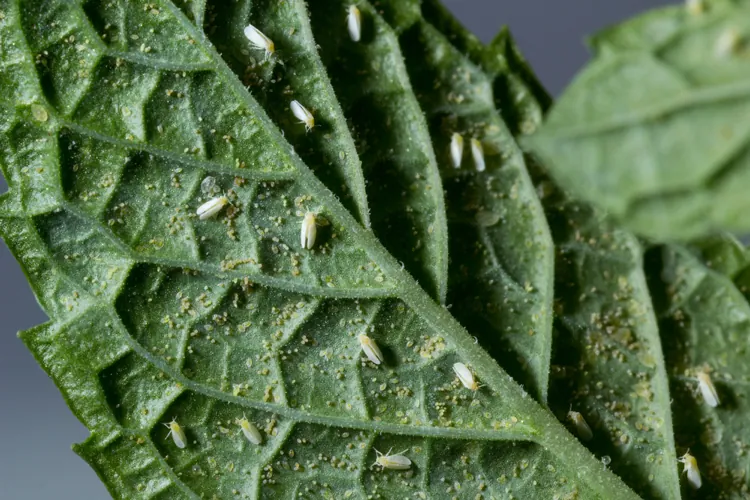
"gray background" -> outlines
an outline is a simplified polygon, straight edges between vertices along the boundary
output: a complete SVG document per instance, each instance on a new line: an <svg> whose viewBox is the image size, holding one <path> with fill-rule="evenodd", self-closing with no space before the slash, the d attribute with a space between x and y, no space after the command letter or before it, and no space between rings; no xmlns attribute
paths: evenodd
<svg viewBox="0 0 750 500"><path fill-rule="evenodd" d="M22 273L5 245L0 245L0 317L2 321L0 329L0 500L103 499L110 498L93 471L70 448L71 444L86 439L87 432L69 411L55 387L15 335L17 331L29 328L46 320L44 313L39 309ZM652 7L676 2L660 0L444 0L458 18L484 41L489 41L503 23L509 25L521 48L548 89L557 95L588 58L583 42L584 35ZM0 179L1 192L6 190L5 182Z"/></svg>

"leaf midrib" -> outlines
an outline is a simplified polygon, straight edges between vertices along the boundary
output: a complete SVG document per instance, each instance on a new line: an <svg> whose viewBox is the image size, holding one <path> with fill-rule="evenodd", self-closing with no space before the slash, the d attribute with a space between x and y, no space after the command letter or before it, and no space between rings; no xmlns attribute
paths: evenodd
<svg viewBox="0 0 750 500"><path fill-rule="evenodd" d="M473 340L444 309L425 296L423 291L380 244L371 231L364 230L342 206L334 199L332 195L295 153L293 148L289 147L289 157L294 162L302 182L326 202L326 207L345 223L348 230L363 243L362 246L381 269L394 283L396 289L404 290L399 297L423 317L428 324L441 334L446 331L460 350L471 353L473 360L481 360L483 376L486 380L490 376L498 387L515 390L518 400L526 399L525 394L510 377L501 370L495 362L478 347L474 345ZM234 74L207 40L203 32L196 32L195 27L186 19L181 11L169 2L165 3L187 32L191 33L194 39L199 40L203 48L216 63L217 72L234 90L260 121L265 124L270 135L277 145L286 144L262 108L254 102Z"/></svg>
<svg viewBox="0 0 750 500"><path fill-rule="evenodd" d="M131 336L112 307L96 305L83 310L75 316L71 316L65 322L54 325L59 329L63 329L89 314L105 315L129 348L151 366L168 375L175 383L180 385L180 392L187 390L218 400L245 408L258 410L287 418L293 422L320 424L326 426L409 436L490 441L534 441L529 437L539 433L534 428L519 422L513 426L526 431L514 433L506 429L489 431L448 427L424 426L412 424L396 424L374 420L352 419L320 415L278 404L250 400L208 387L194 381L176 372L170 364L153 356ZM58 269L59 276L72 285L77 284ZM436 358L428 364L436 362L443 358ZM100 370L107 366L100 366Z"/></svg>

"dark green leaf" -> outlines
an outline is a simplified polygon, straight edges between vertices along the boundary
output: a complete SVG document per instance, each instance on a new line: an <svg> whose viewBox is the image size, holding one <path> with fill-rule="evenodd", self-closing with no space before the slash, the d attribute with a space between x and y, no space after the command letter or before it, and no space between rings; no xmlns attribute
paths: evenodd
<svg viewBox="0 0 750 500"><path fill-rule="evenodd" d="M683 498L711 498L734 499L747 498L750 487L747 470L747 451L749 440L745 415L749 411L747 390L750 379L748 364L750 329L750 306L740 290L748 291L747 273L741 273L733 284L732 278L704 266L698 258L685 248L672 245L652 249L649 253L648 266L655 305L660 317L660 325L676 413L675 424L675 438L679 453L690 452L697 459L704 485L697 492L685 486ZM721 403L715 408L708 405L701 396L695 376L701 371L709 373ZM737 245L724 238L725 250L718 253L731 254ZM716 250L723 244L717 241L713 245Z"/></svg>
<svg viewBox="0 0 750 500"><path fill-rule="evenodd" d="M452 312L496 359L539 400L546 401L551 337L551 309L553 270L553 250L543 212L526 169L521 152L495 108L491 81L438 31L420 17L415 2L393 1L380 2L399 34L399 41L414 90L426 115L446 191L451 253L448 302ZM462 165L458 169L453 166L450 154L451 136L455 131L464 137L465 149ZM487 171L478 172L469 151L471 137L483 142Z"/></svg>
<svg viewBox="0 0 750 500"><path fill-rule="evenodd" d="M672 429L669 391L658 331L642 266L642 251L636 239L627 232L613 227L590 207L567 199L547 177L544 170L529 156L526 161L534 170L537 187L551 227L557 255L555 279L555 324L549 404L561 420L568 420L568 411L572 409L581 413L593 430L594 438L586 445L599 457L611 459L610 467L638 492L648 498L679 498L679 485ZM515 129L519 135L538 126L547 99L507 32L503 31L483 53L466 44L469 57L481 64L496 89L496 103L506 106L503 117L517 120ZM449 25L454 38L460 38L460 25L445 20L446 12L435 9L425 18L441 20L441 25Z"/></svg>
<svg viewBox="0 0 750 500"><path fill-rule="evenodd" d="M294 88L305 102L328 101L320 105L335 111L331 126L306 135L315 140L305 147L303 157L308 164L322 166L332 161L316 156L327 155L337 162L344 151L358 162L361 157L373 230L394 256L402 262L426 290L444 302L447 285L447 228L445 222L442 189L431 147L420 131L421 116L415 113L414 105L399 106L413 94L401 75L400 61L394 60L393 43L365 12L365 40L361 43L352 43L345 28L348 3L326 2L324 11L307 21L307 8L298 0L285 4L296 12L299 37L293 58L277 65L273 73L258 70L256 61L247 51L243 31L248 19L263 13L280 32L288 28L289 21L284 19L273 2L229 2L208 1L208 17L205 28L210 38L221 50L222 56L238 76L251 86L251 91L262 96L261 105L282 127L286 123L287 136L295 130L302 135L299 125L290 121L289 107L278 105ZM343 108L356 140L356 153L351 145L351 138L339 106ZM332 81L325 73L316 50L320 50ZM324 167L323 180L330 187L336 180L326 181ZM348 143L344 147L338 145L340 137ZM310 85L315 74L318 83ZM312 11L321 11L314 3Z"/></svg>
<svg viewBox="0 0 750 500"><path fill-rule="evenodd" d="M346 29L342 29L350 2L342 0L318 0L309 2L313 31L320 46L321 56L331 76L335 91L347 117L363 164L374 232L394 256L405 264L425 290L435 294L443 303L447 292L448 256L448 239L442 184L426 124L410 84L395 34L368 3L358 3L362 21L362 40L353 43Z"/></svg>
<svg viewBox="0 0 750 500"><path fill-rule="evenodd" d="M485 70L491 77L495 101L507 127L516 135L533 133L541 122L542 116L551 104L551 98L534 74L515 43L507 27L503 27L488 46L484 46L477 38L457 21L438 0L424 0L422 6L424 18L443 33L456 48Z"/></svg>
<svg viewBox="0 0 750 500"><path fill-rule="evenodd" d="M750 254L745 246L739 241L729 234L721 234L708 238L691 242L690 246L695 253L699 255L704 265L721 273L731 278L733 278L747 267L750 262Z"/></svg>
<svg viewBox="0 0 750 500"><path fill-rule="evenodd" d="M440 305L436 304L304 164L291 145L305 138L282 133L193 23L203 11L200 1L178 6L166 0L136 6L126 1L76 3L63 0L0 1L0 83L0 162L11 190L0 198L0 231L24 269L51 322L21 335L92 435L77 451L95 468L116 498L288 498L303 495L328 497L451 498L459 494L553 498L632 498L636 497L495 363ZM410 471L376 470L374 447L386 452L392 446L414 461ZM268 23L289 20L290 27L275 34L279 47L292 46L299 5L284 3ZM322 224L312 250L298 247L302 214L311 210ZM459 360L469 365L484 386L474 392L464 389L450 368ZM357 336L366 333L380 344L385 359L380 367L364 360ZM198 220L195 208L218 194L230 201L214 219ZM236 421L244 415L259 428L264 442L256 446L245 440ZM184 449L169 439L164 424L173 419L185 430Z"/></svg>
<svg viewBox="0 0 750 500"><path fill-rule="evenodd" d="M310 26L306 6L302 0L280 2L272 0L259 1L255 0L226 1L222 0L203 0L206 12L202 23L196 21L198 28L202 27L225 61L292 144L302 159L314 172L367 227L370 223L370 216L361 164L346 122L325 70L320 60ZM263 51L252 47L242 31L250 23L274 41L277 54L266 60ZM313 114L316 126L309 132L293 114L289 107L292 100L297 100Z"/></svg>

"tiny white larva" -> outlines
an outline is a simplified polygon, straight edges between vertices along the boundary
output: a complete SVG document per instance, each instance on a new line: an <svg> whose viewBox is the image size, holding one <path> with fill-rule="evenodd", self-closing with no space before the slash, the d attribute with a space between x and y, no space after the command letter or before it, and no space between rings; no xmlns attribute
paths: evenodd
<svg viewBox="0 0 750 500"><path fill-rule="evenodd" d="M213 217L219 213L224 207L228 202L228 198L225 196L221 196L219 197L213 198L199 206L196 212L200 220L204 220Z"/></svg>
<svg viewBox="0 0 750 500"><path fill-rule="evenodd" d="M358 338L362 349L365 354L370 361L376 365L380 365L384 358L376 342L368 336L361 333Z"/></svg>
<svg viewBox="0 0 750 500"><path fill-rule="evenodd" d="M347 10L347 24L348 30L351 40L355 42L359 42L361 38L361 14L359 10L356 5L350 5Z"/></svg>
<svg viewBox="0 0 750 500"><path fill-rule="evenodd" d="M716 389L709 374L703 370L697 373L696 377L698 381L700 391L705 402L712 407L717 407L720 402Z"/></svg>
<svg viewBox="0 0 750 500"><path fill-rule="evenodd" d="M250 422L243 413L242 419L236 419L236 423L240 426L242 432L247 440L253 444L258 445L262 444L262 437L257 427Z"/></svg>
<svg viewBox="0 0 750 500"><path fill-rule="evenodd" d="M694 456L687 451L682 457L678 458L678 461L684 464L683 473L687 474L688 481L694 489L699 489L702 485L702 481L700 472L697 461Z"/></svg>
<svg viewBox="0 0 750 500"><path fill-rule="evenodd" d="M453 370L456 375L459 379L464 387L470 390L475 391L479 390L479 386L473 374L465 364L458 362L453 365Z"/></svg>
<svg viewBox="0 0 750 500"><path fill-rule="evenodd" d="M311 112L300 103L296 100L293 100L290 105L291 110L295 117L301 121L299 122L305 125L306 132L309 132L315 125L315 121L314 117Z"/></svg>
<svg viewBox="0 0 750 500"><path fill-rule="evenodd" d="M317 232L317 228L316 217L314 213L308 211L305 214L301 226L300 242L303 249L312 249L315 243Z"/></svg>
<svg viewBox="0 0 750 500"><path fill-rule="evenodd" d="M451 137L450 147L450 151L453 164L454 168L460 168L463 156L464 142L463 136L459 134L454 132Z"/></svg>
<svg viewBox="0 0 750 500"><path fill-rule="evenodd" d="M384 469L405 470L410 469L412 463L411 460L401 454L408 450L403 451L398 454L391 455L392 448L385 454L384 454L375 449L377 456L375 463L372 465L379 465Z"/></svg>
<svg viewBox="0 0 750 500"><path fill-rule="evenodd" d="M185 449L187 441L184 431L180 425L176 421L175 417L171 422L162 424L169 429L169 433L167 435L165 439L171 436L175 445L181 449Z"/></svg>
<svg viewBox="0 0 750 500"><path fill-rule="evenodd" d="M244 35L256 49L263 50L265 54L265 59L267 59L275 53L275 46L274 42L253 25L251 24L244 28Z"/></svg>
<svg viewBox="0 0 750 500"><path fill-rule="evenodd" d="M593 435L592 431L590 427L580 412L574 411L570 409L567 415L568 419L572 421L576 428L576 431L580 439L586 441L592 439Z"/></svg>
<svg viewBox="0 0 750 500"><path fill-rule="evenodd" d="M471 150L476 170L480 172L484 171L486 168L483 145L477 138L471 138Z"/></svg>

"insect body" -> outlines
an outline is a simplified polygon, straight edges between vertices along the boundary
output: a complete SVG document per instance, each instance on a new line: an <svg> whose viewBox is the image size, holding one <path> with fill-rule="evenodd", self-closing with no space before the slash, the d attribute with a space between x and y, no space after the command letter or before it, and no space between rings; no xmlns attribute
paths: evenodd
<svg viewBox="0 0 750 500"><path fill-rule="evenodd" d="M377 457L375 463L372 465L378 465L383 469L406 470L410 469L412 463L410 459L400 454L408 450L405 450L396 455L391 455L392 448L385 454L383 454L376 449Z"/></svg>
<svg viewBox="0 0 750 500"><path fill-rule="evenodd" d="M723 32L719 37L716 43L715 50L716 55L721 58L726 58L730 57L736 53L742 44L742 37L736 28L731 28Z"/></svg>
<svg viewBox="0 0 750 500"><path fill-rule="evenodd" d="M316 220L315 214L311 212L306 212L301 227L301 245L303 249L312 249L315 243L317 233Z"/></svg>
<svg viewBox="0 0 750 500"><path fill-rule="evenodd" d="M169 429L169 433L167 434L167 438L171 436L175 445L181 449L185 449L187 440L184 431L180 425L176 421L176 417L171 422L162 424Z"/></svg>
<svg viewBox="0 0 750 500"><path fill-rule="evenodd" d="M450 150L452 160L454 168L459 168L461 164L462 160L464 145L464 141L463 136L457 133L453 133L451 137Z"/></svg>
<svg viewBox="0 0 750 500"><path fill-rule="evenodd" d="M196 213L201 221L213 217L219 213L228 202L228 198L225 196L221 196L212 199L204 203L197 209Z"/></svg>
<svg viewBox="0 0 750 500"><path fill-rule="evenodd" d="M720 403L716 389L708 373L702 371L696 374L700 391L705 402L712 407L717 407Z"/></svg>
<svg viewBox="0 0 750 500"><path fill-rule="evenodd" d="M686 0L686 8L688 12L692 15L699 15L703 13L705 9L704 0Z"/></svg>
<svg viewBox="0 0 750 500"><path fill-rule="evenodd" d="M267 59L275 53L275 46L274 42L254 26L250 23L244 30L244 35L256 49L263 50L265 54L265 59Z"/></svg>
<svg viewBox="0 0 750 500"><path fill-rule="evenodd" d="M459 362L454 364L453 367L454 372L461 382L465 388L474 391L476 391L480 388L473 374L465 364Z"/></svg>
<svg viewBox="0 0 750 500"><path fill-rule="evenodd" d="M580 439L586 441L592 439L593 435L592 431L590 427L580 412L574 411L570 409L567 415L568 419L572 421L576 428L576 431Z"/></svg>
<svg viewBox="0 0 750 500"><path fill-rule="evenodd" d="M687 475L688 481L694 489L699 489L702 484L701 476L697 461L688 451L682 457L678 458L678 461L684 464L683 472Z"/></svg>
<svg viewBox="0 0 750 500"><path fill-rule="evenodd" d="M246 439L253 444L258 445L262 443L262 437L258 429L248 420L244 414L243 415L242 419L236 419L235 423L236 422L240 427Z"/></svg>
<svg viewBox="0 0 750 500"><path fill-rule="evenodd" d="M376 342L366 335L362 334L358 338L362 349L365 354L370 361L376 365L380 365L384 358Z"/></svg>
<svg viewBox="0 0 750 500"><path fill-rule="evenodd" d="M353 42L359 42L361 38L361 14L359 9L354 5L350 5L347 10L348 11L347 18L347 25L349 34Z"/></svg>
<svg viewBox="0 0 750 500"><path fill-rule="evenodd" d="M471 138L471 149L472 155L475 165L476 170L480 172L484 171L486 167L483 147L481 142L475 138Z"/></svg>
<svg viewBox="0 0 750 500"><path fill-rule="evenodd" d="M309 132L315 126L315 122L314 117L311 112L296 100L293 100L290 105L291 110L295 117L301 121L305 126L306 132Z"/></svg>

